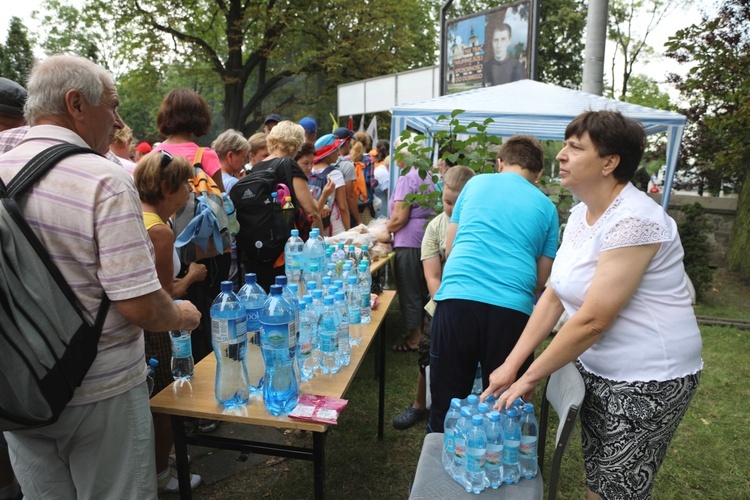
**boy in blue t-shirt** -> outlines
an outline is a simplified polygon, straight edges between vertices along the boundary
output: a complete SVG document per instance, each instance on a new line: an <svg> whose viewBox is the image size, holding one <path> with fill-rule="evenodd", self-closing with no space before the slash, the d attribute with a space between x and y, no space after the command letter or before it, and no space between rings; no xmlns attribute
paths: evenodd
<svg viewBox="0 0 750 500"><path fill-rule="evenodd" d="M440 287L433 298L437 304L432 325L432 341L430 353L430 385L432 400L429 428L435 432L442 432L444 416L453 397L463 398L470 394L478 362L482 366L483 386L487 387L489 374L502 363L515 345L532 311L535 294L542 289L549 275L557 247L558 219L556 207L535 185L542 173L544 152L538 141L531 136L514 136L503 144L498 155L500 174L477 175L467 183L454 208L447 236L446 248L447 258Z"/></svg>

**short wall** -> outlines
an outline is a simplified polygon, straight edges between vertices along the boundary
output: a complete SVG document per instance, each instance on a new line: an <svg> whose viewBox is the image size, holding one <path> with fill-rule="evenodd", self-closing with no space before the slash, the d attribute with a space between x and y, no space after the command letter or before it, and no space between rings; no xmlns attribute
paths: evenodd
<svg viewBox="0 0 750 500"><path fill-rule="evenodd" d="M680 210L682 206L698 202L704 207L705 214L713 226L713 233L708 235L712 246L712 251L709 263L710 267L726 267L727 254L733 225L736 217L738 197L714 197L673 194L670 198L668 212L679 224L683 219L683 215ZM658 204L661 200L661 196L649 194Z"/></svg>

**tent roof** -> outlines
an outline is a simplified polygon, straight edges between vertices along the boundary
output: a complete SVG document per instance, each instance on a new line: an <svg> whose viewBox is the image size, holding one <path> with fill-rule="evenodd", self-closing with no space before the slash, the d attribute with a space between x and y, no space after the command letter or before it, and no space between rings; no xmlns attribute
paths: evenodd
<svg viewBox="0 0 750 500"><path fill-rule="evenodd" d="M449 119L437 123L439 115L449 116L454 109L465 110L458 117L460 123L466 125L473 121L483 122L489 116L495 121L488 126L488 134L510 136L517 134L532 134L541 139L563 139L565 128L575 116L586 110L617 110L625 115L642 123L647 134L664 132L675 126L684 126L687 118L677 113L655 109L530 80L522 80L507 84L477 89L435 98L424 101L405 104L392 108L393 117L406 117L408 126L431 132L448 129Z"/></svg>

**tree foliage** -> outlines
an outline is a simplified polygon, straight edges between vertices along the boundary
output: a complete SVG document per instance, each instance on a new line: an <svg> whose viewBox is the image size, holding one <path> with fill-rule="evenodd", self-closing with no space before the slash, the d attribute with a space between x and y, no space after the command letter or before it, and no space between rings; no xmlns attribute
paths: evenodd
<svg viewBox="0 0 750 500"><path fill-rule="evenodd" d="M618 60L622 66L619 85L619 100L625 100L628 95L630 79L633 75L635 65L637 61L642 61L653 55L654 50L648 43L648 38L658 26L674 9L677 3L673 0L610 0L609 11L609 19L607 36L615 45L615 49L611 63L611 85L610 94L615 97L618 79L615 73Z"/></svg>
<svg viewBox="0 0 750 500"><path fill-rule="evenodd" d="M0 76L7 78L25 86L27 78L34 61L31 44L27 31L20 18L13 16L10 21L8 33L6 39L5 44L0 44Z"/></svg>
<svg viewBox="0 0 750 500"><path fill-rule="evenodd" d="M684 219L677 227L685 254L683 259L686 273L690 278L696 291L697 300L704 298L707 291L711 289L711 284L713 272L708 265L711 249L708 235L713 229L704 212L703 206L698 203L684 205L681 209Z"/></svg>
<svg viewBox="0 0 750 500"><path fill-rule="evenodd" d="M208 69L215 74L224 95L220 109L225 125L248 133L254 131L268 112L279 112L288 117L290 106L304 102L316 103L325 99L327 111L331 109L338 83L419 67L434 58L434 24L422 14L429 5L428 0L205 0L114 0L110 2L90 0L80 9L64 5L58 0L47 0L46 6L52 13L47 19L50 28L59 19L62 26L45 40L46 48L62 47L103 62L114 61L125 63L130 72L182 65L186 73ZM115 58L87 49L113 46ZM96 25L112 28L97 30Z"/></svg>
<svg viewBox="0 0 750 500"><path fill-rule="evenodd" d="M740 271L746 278L750 278L750 255L747 250L750 239L750 193L745 187L750 164L750 79L747 74L750 63L750 0L725 0L715 17L709 18L705 14L702 21L677 32L668 42L669 56L692 67L686 77L671 75L671 80L689 104L681 110L690 120L683 141L683 156L693 160L692 166L710 181L730 178L742 187L728 255L730 268Z"/></svg>

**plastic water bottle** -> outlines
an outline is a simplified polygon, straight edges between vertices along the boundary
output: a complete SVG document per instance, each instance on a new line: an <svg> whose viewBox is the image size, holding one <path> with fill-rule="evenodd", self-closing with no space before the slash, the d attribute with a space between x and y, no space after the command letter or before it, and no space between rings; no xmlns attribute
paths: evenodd
<svg viewBox="0 0 750 500"><path fill-rule="evenodd" d="M349 245L345 256L346 260L352 262L352 266L356 268L357 267L359 263L359 259L357 258L356 249L355 245Z"/></svg>
<svg viewBox="0 0 750 500"><path fill-rule="evenodd" d="M333 374L338 372L339 366L337 362L338 338L338 331L340 320L334 306L334 297L329 295L324 298L324 306L319 321L320 366L320 369L323 374Z"/></svg>
<svg viewBox="0 0 750 500"><path fill-rule="evenodd" d="M324 298L322 290L314 290L312 294L313 299L312 300L314 309L319 318L319 324L321 319L323 313L324 307Z"/></svg>
<svg viewBox="0 0 750 500"><path fill-rule="evenodd" d="M358 346L362 339L361 308L361 297L356 282L356 276L348 276L348 285L346 292L346 302L349 316L350 332L350 344L353 346Z"/></svg>
<svg viewBox="0 0 750 500"><path fill-rule="evenodd" d="M153 390L155 383L155 370L159 363L158 359L154 358L149 358L147 365L147 386L149 395L153 394Z"/></svg>
<svg viewBox="0 0 750 500"><path fill-rule="evenodd" d="M485 455L487 447L486 435L483 426L483 417L475 414L472 418L472 426L467 434L467 456L466 475L467 481L466 488L467 492L479 493L484 489L485 483Z"/></svg>
<svg viewBox="0 0 750 500"><path fill-rule="evenodd" d="M470 428L471 422L471 409L465 405L460 411L460 416L456 424L454 432L454 449L453 476L456 481L463 486L466 486L467 438L467 434Z"/></svg>
<svg viewBox="0 0 750 500"><path fill-rule="evenodd" d="M240 298L233 291L233 283L229 281L221 281L221 291L212 304L210 309L212 342L215 355L217 359L215 386L215 396L219 405L230 408L247 404L249 397L249 378L245 359L247 347L246 309Z"/></svg>
<svg viewBox="0 0 750 500"><path fill-rule="evenodd" d="M275 276L275 284L282 286L282 295L292 308L294 317L293 321L290 325L290 331L294 338L294 345L296 345L299 335L299 313L297 305L298 303L298 293L288 286L287 285L287 280L286 276ZM290 356L296 356L296 347L294 350L290 349Z"/></svg>
<svg viewBox="0 0 750 500"><path fill-rule="evenodd" d="M360 263L362 260L366 260L369 262L373 261L372 260L369 251L369 249L368 245L364 244L362 246L361 244Z"/></svg>
<svg viewBox="0 0 750 500"><path fill-rule="evenodd" d="M325 296L330 295L330 294L329 290L332 285L332 278L329 276L324 276L322 279L322 286L323 296Z"/></svg>
<svg viewBox="0 0 750 500"><path fill-rule="evenodd" d="M295 283L299 285L302 292L304 293L305 282L304 281L304 242L299 236L299 231L292 228L290 237L285 245L284 253L285 257L285 272L289 283Z"/></svg>
<svg viewBox="0 0 750 500"><path fill-rule="evenodd" d="M503 482L503 468L502 464L503 446L504 441L501 414L496 411L489 412L489 420L486 425L485 429L487 440L487 449L485 459L485 476L489 484L493 489L497 489Z"/></svg>
<svg viewBox="0 0 750 500"><path fill-rule="evenodd" d="M511 408L506 411L506 417L503 427L503 435L504 439L503 452L503 480L506 484L517 483L520 479L519 451L521 438L520 429L517 420L517 409Z"/></svg>
<svg viewBox="0 0 750 500"><path fill-rule="evenodd" d="M339 316L340 321L338 331L338 362L340 367L347 366L350 364L350 337L349 328L350 324L349 320L348 307L345 298L345 293L342 291L337 291L334 297L334 305Z"/></svg>
<svg viewBox="0 0 750 500"><path fill-rule="evenodd" d="M361 297L362 300L361 315L362 324L369 324L371 320L370 296L372 281L371 283L371 276L367 267L367 264L363 262L359 266L357 279Z"/></svg>
<svg viewBox="0 0 750 500"><path fill-rule="evenodd" d="M350 261L346 261L343 266L341 274L341 279L344 285L344 289L346 289L348 285L348 277L352 275L356 277L356 273L352 273L352 265Z"/></svg>
<svg viewBox="0 0 750 500"><path fill-rule="evenodd" d="M313 296L308 293L302 298L305 303L305 309L310 317L312 324L313 341L312 348L312 359L313 371L315 372L319 371L320 361L320 351L319 328L319 322L320 318L319 315L315 309L313 303Z"/></svg>
<svg viewBox="0 0 750 500"><path fill-rule="evenodd" d="M471 410L471 414L473 415L478 414L478 408L479 400L478 396L474 394L470 394L466 399L467 403Z"/></svg>
<svg viewBox="0 0 750 500"><path fill-rule="evenodd" d="M172 376L175 381L182 380L189 380L194 373L194 359L192 355L191 338L191 331L186 331L174 330L169 332L172 356L171 365Z"/></svg>
<svg viewBox="0 0 750 500"><path fill-rule="evenodd" d="M485 427L489 420L489 406L485 403L481 402L477 404L478 414L482 416L483 420L483 424Z"/></svg>
<svg viewBox="0 0 750 500"><path fill-rule="evenodd" d="M343 265L343 263L346 258L346 253L344 247L344 242L339 243L330 256L329 263L333 263L336 268L340 270Z"/></svg>
<svg viewBox="0 0 750 500"><path fill-rule="evenodd" d="M319 228L313 228L307 241L304 246L303 250L304 262L305 266L304 271L308 273L312 264L317 264L319 272L324 269L325 249L325 243L319 233Z"/></svg>
<svg viewBox="0 0 750 500"><path fill-rule="evenodd" d="M483 391L483 387L482 374L481 364L477 363L477 368L475 373L475 377L472 389L472 394L480 395Z"/></svg>
<svg viewBox="0 0 750 500"><path fill-rule="evenodd" d="M342 292L346 293L346 285L344 285L344 281L342 280L336 280L332 283L336 286L337 290L337 292Z"/></svg>
<svg viewBox="0 0 750 500"><path fill-rule="evenodd" d="M317 319L312 306L312 297L310 297L309 306L309 310L307 301L302 299L298 300L300 335L297 346L297 363L301 381L307 381L313 376L316 366L313 354L316 342Z"/></svg>
<svg viewBox="0 0 750 500"><path fill-rule="evenodd" d="M229 197L227 193L222 193L223 204L223 208L227 216L228 220L228 229L230 234L234 235L238 233L240 228L239 224L236 217L236 211L233 203Z"/></svg>
<svg viewBox="0 0 750 500"><path fill-rule="evenodd" d="M322 286L322 276L318 265L315 261L310 264L310 270L305 277L305 281L311 281L315 283L316 287L320 289Z"/></svg>
<svg viewBox="0 0 750 500"><path fill-rule="evenodd" d="M326 265L326 271L323 277L327 277L330 279L331 283L335 280L339 278L340 273L336 266L337 265L330 261Z"/></svg>
<svg viewBox="0 0 750 500"><path fill-rule="evenodd" d="M524 412L520 420L521 439L519 451L519 462L522 476L528 479L532 478L538 473L537 452L537 447L539 428L537 420L534 414L534 405L527 402L524 406Z"/></svg>
<svg viewBox="0 0 750 500"><path fill-rule="evenodd" d="M297 405L298 395L297 377L294 367L294 354L296 350L296 337L293 330L294 308L283 296L282 286L273 284L270 288L270 293L260 314L261 336L261 348L265 365L263 397L266 410L273 415L290 412Z"/></svg>
<svg viewBox="0 0 750 500"><path fill-rule="evenodd" d="M454 476L453 465L455 453L454 440L455 427L460 416L460 398L452 398L449 410L446 415L444 421L444 442L442 456L442 462L445 469L452 477Z"/></svg>
<svg viewBox="0 0 750 500"><path fill-rule="evenodd" d="M257 282L257 277L255 273L247 273L245 276L245 284L240 289L237 294L245 306L246 310L246 320L248 340L251 344L260 345L260 340L259 335L260 327L259 318L260 310L263 306L267 297L265 291Z"/></svg>

